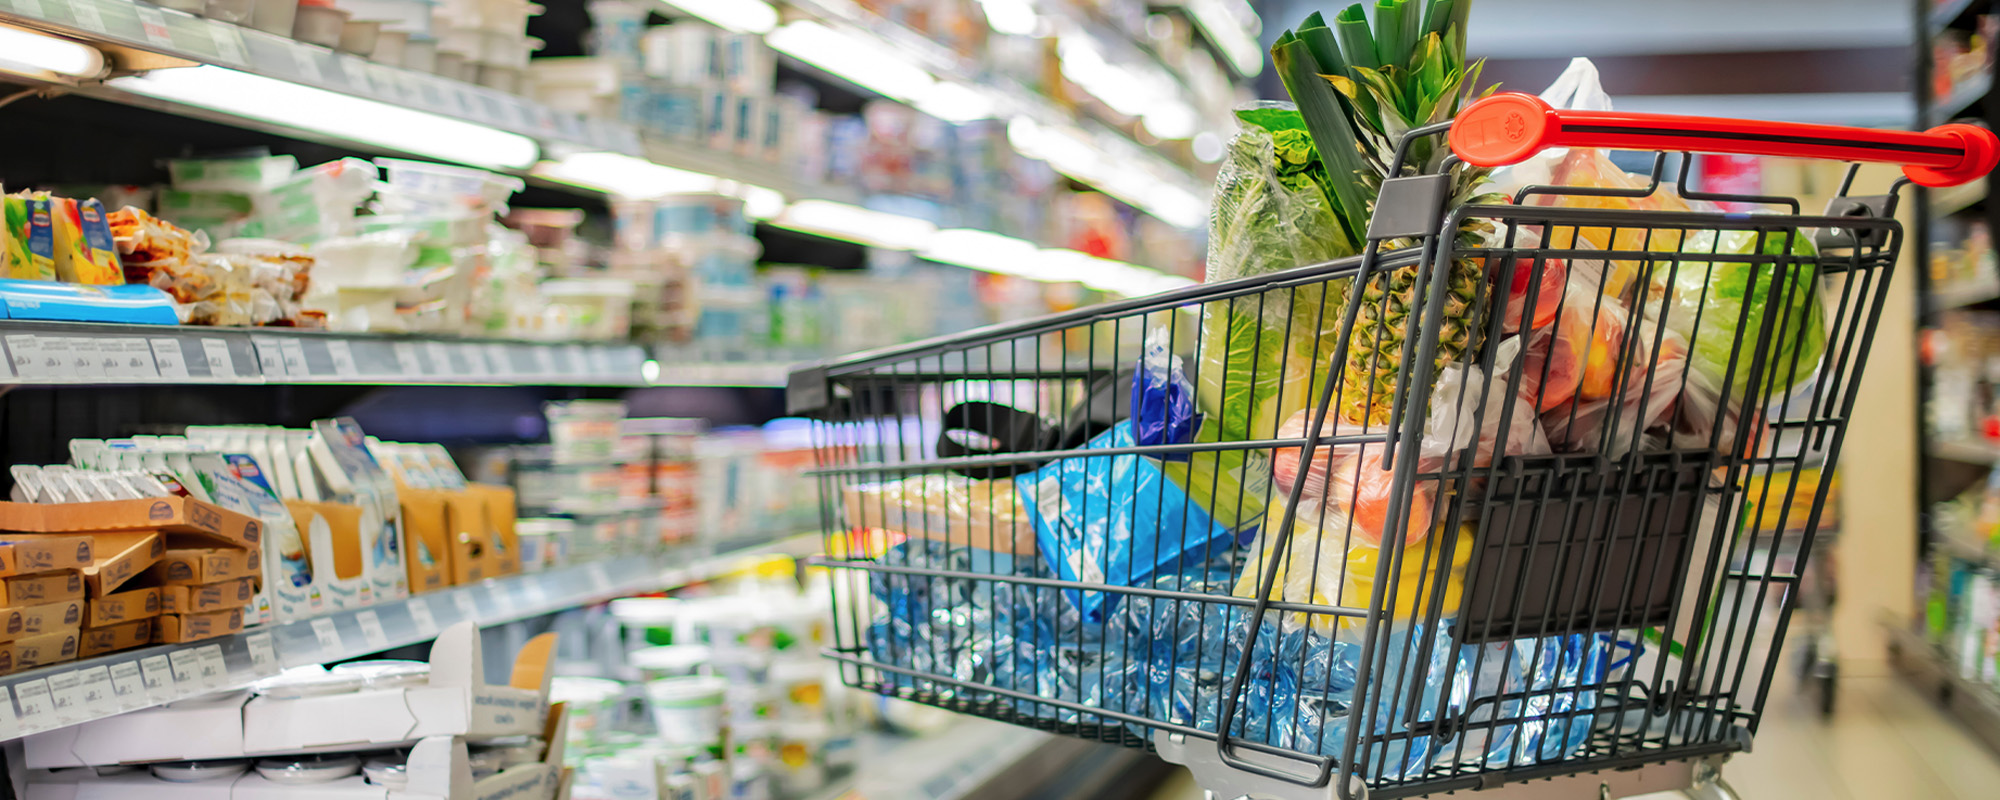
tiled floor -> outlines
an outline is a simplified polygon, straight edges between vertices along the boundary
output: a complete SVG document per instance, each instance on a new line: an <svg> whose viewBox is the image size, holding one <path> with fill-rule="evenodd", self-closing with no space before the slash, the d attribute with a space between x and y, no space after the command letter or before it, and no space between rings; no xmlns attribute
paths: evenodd
<svg viewBox="0 0 2000 800"><path fill-rule="evenodd" d="M1926 800L1992 800L2000 795L2000 759L1885 666L1868 672L1850 663L1842 676L1836 714L1830 719L1820 717L1815 696L1799 692L1789 679L1774 688L1754 752L1734 758L1724 769L1724 775L1742 800L1871 800L1875 798L1906 798ZM1183 772L1154 796L1154 800L1200 800L1202 792ZM1645 800L1665 800L1673 795L1655 795ZM1478 793L1457 796L1477 800Z"/></svg>

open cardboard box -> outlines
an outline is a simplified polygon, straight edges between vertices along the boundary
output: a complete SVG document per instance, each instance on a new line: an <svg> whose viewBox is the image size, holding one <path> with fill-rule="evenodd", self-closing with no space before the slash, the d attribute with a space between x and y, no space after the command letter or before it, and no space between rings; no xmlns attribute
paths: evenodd
<svg viewBox="0 0 2000 800"><path fill-rule="evenodd" d="M367 538L364 534L365 513L362 506L340 503L287 500L286 504L303 536L303 543L310 570L299 570L295 561L278 565L282 575L270 578L278 593L305 592L308 606L316 601L321 612L370 605L377 599L368 579Z"/></svg>
<svg viewBox="0 0 2000 800"><path fill-rule="evenodd" d="M89 770L31 771L27 776L25 800L123 800L137 796L157 800L562 800L565 772L563 768L565 712L560 705L550 709L549 720L541 732L549 745L542 762L517 765L482 779L474 780L466 741L460 737L434 736L421 739L412 747L407 764L408 784L399 791L367 783L361 774L321 784L297 785L274 783L251 770L234 779L182 784L164 782L140 771L99 777Z"/></svg>
<svg viewBox="0 0 2000 800"><path fill-rule="evenodd" d="M491 568L489 572L493 576L518 574L522 569L521 554L516 527L518 512L515 492L511 487L486 484L472 483L467 485L466 492L480 500L485 509L487 538L491 544L490 555Z"/></svg>
<svg viewBox="0 0 2000 800"><path fill-rule="evenodd" d="M25 737L25 763L33 769L385 748L433 736L486 738L542 732L555 634L536 636L518 653L509 685L486 684L478 630L470 621L446 627L433 646L429 685L292 699L259 698L243 692L166 705Z"/></svg>
<svg viewBox="0 0 2000 800"><path fill-rule="evenodd" d="M165 537L158 532L146 530L96 533L95 557L82 569L91 599L103 598L118 591L127 581L145 571L163 557L166 547Z"/></svg>
<svg viewBox="0 0 2000 800"><path fill-rule="evenodd" d="M434 591L452 584L451 554L454 543L450 528L446 494L440 491L414 488L399 484L398 497L404 520L406 566L410 590L414 593Z"/></svg>
<svg viewBox="0 0 2000 800"><path fill-rule="evenodd" d="M0 530L40 532L101 532L143 530L203 535L232 546L254 549L262 546L262 525L257 519L184 496L77 503L47 504L0 502Z"/></svg>

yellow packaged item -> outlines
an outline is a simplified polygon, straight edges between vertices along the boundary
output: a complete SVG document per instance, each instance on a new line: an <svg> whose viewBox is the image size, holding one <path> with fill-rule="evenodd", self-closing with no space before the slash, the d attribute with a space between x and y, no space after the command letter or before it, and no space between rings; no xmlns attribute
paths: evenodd
<svg viewBox="0 0 2000 800"><path fill-rule="evenodd" d="M124 277L104 215L101 203L93 199L80 201L69 198L51 198L54 236L55 268L59 279L66 282L91 285L123 285Z"/></svg>
<svg viewBox="0 0 2000 800"><path fill-rule="evenodd" d="M15 194L6 196L4 200L6 230L5 277L30 280L56 280L54 241L47 194Z"/></svg>

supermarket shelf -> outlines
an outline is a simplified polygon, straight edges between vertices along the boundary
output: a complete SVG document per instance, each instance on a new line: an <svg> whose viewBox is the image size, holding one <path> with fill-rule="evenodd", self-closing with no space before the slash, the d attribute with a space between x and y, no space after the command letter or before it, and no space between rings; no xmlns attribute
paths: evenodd
<svg viewBox="0 0 2000 800"><path fill-rule="evenodd" d="M312 45L223 22L211 20L133 0L0 0L0 20L92 41L177 57L192 62L221 66L404 107L412 107L545 140L566 142L591 149L639 155L640 142L635 128L551 109L519 96L411 70L386 66ZM117 100L133 98L107 84L77 87L82 93Z"/></svg>
<svg viewBox="0 0 2000 800"><path fill-rule="evenodd" d="M1940 216L1956 213L1977 204L1985 199L1987 188L1985 180L1977 180L1954 187L1930 190L1931 206L1932 213Z"/></svg>
<svg viewBox="0 0 2000 800"><path fill-rule="evenodd" d="M2000 446L1975 440L1938 440L1930 443L1931 456L1973 464L1989 464L2000 463Z"/></svg>
<svg viewBox="0 0 2000 800"><path fill-rule="evenodd" d="M1981 545L1947 533L1941 533L1934 540L1941 550L1954 558L1994 570L2000 570L2000 551L1993 550Z"/></svg>
<svg viewBox="0 0 2000 800"><path fill-rule="evenodd" d="M1926 693L1935 693L1941 703L1992 748L2000 752L2000 689L1960 677L1941 651L1900 621L1884 620L1890 634L1892 659L1906 676Z"/></svg>
<svg viewBox="0 0 2000 800"><path fill-rule="evenodd" d="M1950 26L1971 6L1980 0L1938 0L1933 6L1928 16L1927 20L1931 35L1934 36Z"/></svg>
<svg viewBox="0 0 2000 800"><path fill-rule="evenodd" d="M0 678L0 741L214 692L240 688L288 667L345 660L429 640L445 626L468 620L487 626L575 607L624 595L677 587L725 572L745 558L766 555L803 555L818 550L818 535L800 535L728 553L703 553L647 558L629 557L532 574L496 579L375 605L187 644L150 647L36 669Z"/></svg>
<svg viewBox="0 0 2000 800"><path fill-rule="evenodd" d="M1991 86L1991 76L1981 73L1966 79L1944 96L1937 99L1927 113L1932 125L1940 124L1963 116L1968 109L1986 96Z"/></svg>
<svg viewBox="0 0 2000 800"><path fill-rule="evenodd" d="M792 367L790 363L764 362L738 363L689 363L677 364L662 360L659 379L655 382L663 385L765 388L781 388L785 386Z"/></svg>
<svg viewBox="0 0 2000 800"><path fill-rule="evenodd" d="M1952 286L1938 289L1933 292L1935 308L1941 310L1967 307L2000 298L2000 286Z"/></svg>
<svg viewBox="0 0 2000 800"><path fill-rule="evenodd" d="M0 321L0 336L9 355L2 377L23 384L76 385L139 384L313 384L317 383L453 385L474 384L646 386L644 348L628 343L546 343L330 333L286 328L222 328L53 322Z"/></svg>

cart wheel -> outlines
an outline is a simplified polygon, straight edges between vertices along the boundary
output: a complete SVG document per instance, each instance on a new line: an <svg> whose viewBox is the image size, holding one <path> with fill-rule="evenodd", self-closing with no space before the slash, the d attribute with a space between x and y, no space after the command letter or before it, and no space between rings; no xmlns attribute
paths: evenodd
<svg viewBox="0 0 2000 800"><path fill-rule="evenodd" d="M1718 774L1712 780L1683 790L1682 794L1691 800L1740 800L1740 795L1733 790Z"/></svg>
<svg viewBox="0 0 2000 800"><path fill-rule="evenodd" d="M1814 669L1818 661L1818 644L1816 636L1807 636L1800 650L1799 679L1803 682L1807 681L1814 676Z"/></svg>

